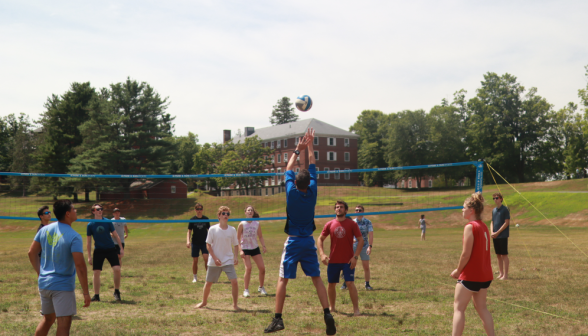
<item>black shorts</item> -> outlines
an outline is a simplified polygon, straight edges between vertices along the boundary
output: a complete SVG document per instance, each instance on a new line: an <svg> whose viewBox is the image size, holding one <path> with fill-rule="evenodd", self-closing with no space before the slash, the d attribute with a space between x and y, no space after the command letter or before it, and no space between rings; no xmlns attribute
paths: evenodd
<svg viewBox="0 0 588 336"><path fill-rule="evenodd" d="M93 270L101 270L105 259L107 259L111 266L112 267L116 266L120 266L120 263L118 257L117 251L116 247L111 249L95 249L93 253Z"/></svg>
<svg viewBox="0 0 588 336"><path fill-rule="evenodd" d="M117 244L115 244L115 247L118 255L120 255L120 246ZM124 250L125 248L125 243L121 243L123 248Z"/></svg>
<svg viewBox="0 0 588 336"><path fill-rule="evenodd" d="M258 246L257 248L249 250L243 249L244 254L250 256L255 256L261 254L260 249Z"/></svg>
<svg viewBox="0 0 588 336"><path fill-rule="evenodd" d="M497 255L508 255L508 238L496 238L498 239L493 239L494 248Z"/></svg>
<svg viewBox="0 0 588 336"><path fill-rule="evenodd" d="M200 251L203 255L205 254L209 254L206 243L204 244L196 244L192 243L191 246L192 250L191 251L191 256L194 258L198 258L200 255Z"/></svg>
<svg viewBox="0 0 588 336"><path fill-rule="evenodd" d="M461 283L464 287L470 291L475 292L479 292L480 289L488 289L492 281L482 282L478 282L462 280L458 280L457 283Z"/></svg>

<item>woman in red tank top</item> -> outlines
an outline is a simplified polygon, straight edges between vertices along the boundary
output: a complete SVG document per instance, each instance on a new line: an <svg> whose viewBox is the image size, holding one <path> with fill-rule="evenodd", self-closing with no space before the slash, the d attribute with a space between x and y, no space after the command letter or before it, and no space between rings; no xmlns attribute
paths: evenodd
<svg viewBox="0 0 588 336"><path fill-rule="evenodd" d="M462 211L463 218L469 221L465 226L463 237L463 248L457 269L451 273L451 277L459 279L455 289L454 299L453 336L462 335L465 324L465 311L469 302L473 298L475 308L483 323L487 335L495 335L492 316L486 307L487 290L493 278L490 256L490 235L486 224L480 220L484 206L484 200L480 192L471 195L464 203Z"/></svg>

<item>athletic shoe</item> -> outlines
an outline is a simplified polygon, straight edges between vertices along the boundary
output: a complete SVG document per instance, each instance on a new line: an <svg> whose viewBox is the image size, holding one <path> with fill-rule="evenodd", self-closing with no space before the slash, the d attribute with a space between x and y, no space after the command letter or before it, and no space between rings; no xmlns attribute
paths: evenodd
<svg viewBox="0 0 588 336"><path fill-rule="evenodd" d="M259 291L261 295L267 295L267 292L264 287L258 287L258 293Z"/></svg>
<svg viewBox="0 0 588 336"><path fill-rule="evenodd" d="M243 293L243 297L247 298L250 297L250 294L248 289L245 289Z"/></svg>
<svg viewBox="0 0 588 336"><path fill-rule="evenodd" d="M369 291L373 290L373 288L369 285L366 284L365 287L365 289Z"/></svg>
<svg viewBox="0 0 588 336"><path fill-rule="evenodd" d="M335 321L331 313L324 315L324 319L326 326L326 334L329 335L334 335L336 334L336 330Z"/></svg>
<svg viewBox="0 0 588 336"><path fill-rule="evenodd" d="M264 333L271 333L286 329L285 328L284 326L283 319L281 318L273 318L272 322L270 324L264 331Z"/></svg>
<svg viewBox="0 0 588 336"><path fill-rule="evenodd" d="M346 290L347 288L346 283L343 283L343 284L340 289L341 290Z"/></svg>
<svg viewBox="0 0 588 336"><path fill-rule="evenodd" d="M121 299L120 292L114 292L113 297L114 295L115 301L121 301Z"/></svg>
<svg viewBox="0 0 588 336"><path fill-rule="evenodd" d="M197 279L195 275L192 281L192 283L197 283Z"/></svg>
<svg viewBox="0 0 588 336"><path fill-rule="evenodd" d="M97 296L96 294L91 298L91 302L100 302L100 298L98 294Z"/></svg>

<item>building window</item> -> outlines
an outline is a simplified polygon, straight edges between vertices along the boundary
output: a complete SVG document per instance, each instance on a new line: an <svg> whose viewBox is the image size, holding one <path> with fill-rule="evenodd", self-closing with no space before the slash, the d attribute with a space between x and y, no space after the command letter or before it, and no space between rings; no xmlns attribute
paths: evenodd
<svg viewBox="0 0 588 336"><path fill-rule="evenodd" d="M336 138L333 137L329 137L328 140L328 145L331 146L336 146Z"/></svg>
<svg viewBox="0 0 588 336"><path fill-rule="evenodd" d="M299 144L299 142L300 138L299 137L295 137L295 146Z"/></svg>
<svg viewBox="0 0 588 336"><path fill-rule="evenodd" d="M337 157L336 152L328 152L327 155L327 160L330 161L336 161Z"/></svg>
<svg viewBox="0 0 588 336"><path fill-rule="evenodd" d="M339 168L335 168L334 171L335 171L334 175L334 179L339 180L340 178L340 170Z"/></svg>
<svg viewBox="0 0 588 336"><path fill-rule="evenodd" d="M285 163L288 162L288 153L284 153L284 161Z"/></svg>
<svg viewBox="0 0 588 336"><path fill-rule="evenodd" d="M174 194L176 193L176 187L177 186L173 185L171 187L171 193Z"/></svg>
<svg viewBox="0 0 588 336"><path fill-rule="evenodd" d="M287 148L288 146L288 139L284 139L284 148Z"/></svg>
<svg viewBox="0 0 588 336"><path fill-rule="evenodd" d="M330 178L329 169L330 168L324 168L324 170L326 173L324 174L325 178L325 179L329 179Z"/></svg>
<svg viewBox="0 0 588 336"><path fill-rule="evenodd" d="M344 160L347 162L351 161L350 160L350 154L349 152L345 152L344 155Z"/></svg>
<svg viewBox="0 0 588 336"><path fill-rule="evenodd" d="M271 184L272 186L275 185L275 176L272 176L271 179ZM272 167L271 172L271 173L275 173L273 172L275 171Z"/></svg>
<svg viewBox="0 0 588 336"><path fill-rule="evenodd" d="M273 165L274 161L274 155L271 155L270 160L271 158L271 162Z"/></svg>
<svg viewBox="0 0 588 336"><path fill-rule="evenodd" d="M313 140L313 145L319 145L319 137L315 137Z"/></svg>
<svg viewBox="0 0 588 336"><path fill-rule="evenodd" d="M412 180L409 180L408 183L408 188L412 188Z"/></svg>
<svg viewBox="0 0 588 336"><path fill-rule="evenodd" d="M282 175L278 175L277 179L280 183L282 179ZM277 171L278 174L281 174L282 170L281 172L281 168L278 168Z"/></svg>
<svg viewBox="0 0 588 336"><path fill-rule="evenodd" d="M268 186L269 184L269 179L266 179L264 182L265 186ZM268 173L268 169L265 169L264 172L267 173Z"/></svg>
<svg viewBox="0 0 588 336"><path fill-rule="evenodd" d="M314 168L316 168L317 176L317 180L320 179L320 175L317 173L321 170L317 167Z"/></svg>
<svg viewBox="0 0 588 336"><path fill-rule="evenodd" d="M274 141L271 141L270 144L270 148L273 149L274 149Z"/></svg>
<svg viewBox="0 0 588 336"><path fill-rule="evenodd" d="M279 141L276 141L276 148L281 148L281 140L277 140Z"/></svg>
<svg viewBox="0 0 588 336"><path fill-rule="evenodd" d="M401 183L401 188L405 188L405 182L404 179Z"/></svg>
<svg viewBox="0 0 588 336"><path fill-rule="evenodd" d="M431 188L433 187L433 182L434 181L430 180L428 182L428 187Z"/></svg>
<svg viewBox="0 0 588 336"><path fill-rule="evenodd" d="M266 148L270 147L269 146L269 142L266 142L265 145Z"/></svg>
<svg viewBox="0 0 588 336"><path fill-rule="evenodd" d="M277 158L277 162L280 163L281 163L281 155L277 154L276 156Z"/></svg>
<svg viewBox="0 0 588 336"><path fill-rule="evenodd" d="M344 147L350 147L350 143L348 138L344 138Z"/></svg>
<svg viewBox="0 0 588 336"><path fill-rule="evenodd" d="M315 160L317 160L318 162L319 158L319 152L318 151L314 151Z"/></svg>
<svg viewBox="0 0 588 336"><path fill-rule="evenodd" d="M300 161L300 155L298 155L296 159L297 162Z"/></svg>
<svg viewBox="0 0 588 336"><path fill-rule="evenodd" d="M296 168L296 173L299 173L300 172L300 168Z"/></svg>
<svg viewBox="0 0 588 336"><path fill-rule="evenodd" d="M350 180L350 169L345 169L345 171L344 176L345 180Z"/></svg>

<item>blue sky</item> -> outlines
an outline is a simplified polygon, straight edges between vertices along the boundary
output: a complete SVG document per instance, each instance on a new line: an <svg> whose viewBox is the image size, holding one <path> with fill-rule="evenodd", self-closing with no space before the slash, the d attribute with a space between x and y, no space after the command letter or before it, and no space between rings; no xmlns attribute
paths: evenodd
<svg viewBox="0 0 588 336"><path fill-rule="evenodd" d="M485 72L512 73L525 88L535 87L557 110L570 101L578 103L577 90L585 87L584 66L588 64L588 1L341 1L127 1L123 2L23 1L3 0L0 5L0 115L25 112L35 119L44 111L43 105L49 95L65 93L71 83L89 81L97 88L130 78L147 82L171 102L168 111L176 117L176 135L197 133L201 142L221 142L223 128L234 132L247 126L267 127L272 107L280 97L307 94L313 98L315 106L308 112L299 114L302 119L313 117L348 130L363 109L378 109L387 113L410 109L428 109L463 87L472 98Z"/></svg>

